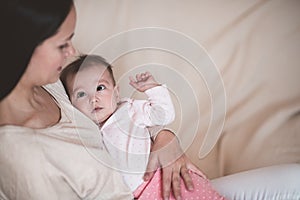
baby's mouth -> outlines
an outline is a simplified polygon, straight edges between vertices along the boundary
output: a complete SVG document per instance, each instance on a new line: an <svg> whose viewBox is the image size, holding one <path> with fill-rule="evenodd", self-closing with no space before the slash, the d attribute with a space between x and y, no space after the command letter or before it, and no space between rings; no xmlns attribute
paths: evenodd
<svg viewBox="0 0 300 200"><path fill-rule="evenodd" d="M93 113L97 112L103 109L104 108L99 107L95 107L92 112Z"/></svg>

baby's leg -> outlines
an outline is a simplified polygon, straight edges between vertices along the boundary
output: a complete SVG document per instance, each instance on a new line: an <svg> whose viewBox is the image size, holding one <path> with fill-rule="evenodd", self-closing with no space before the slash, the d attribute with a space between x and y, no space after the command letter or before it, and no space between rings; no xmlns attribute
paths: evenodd
<svg viewBox="0 0 300 200"><path fill-rule="evenodd" d="M182 199L185 200L203 200L201 199L210 200L225 200L225 198L220 195L212 186L209 180L200 176L194 172L190 171L190 175L193 181L194 185L194 189L193 191L189 191L185 188L183 180L181 180L181 191ZM136 199L143 200L156 199L161 200L162 198L162 185L161 170L157 170L154 175L154 176L150 181L146 182L142 185L134 192L134 197L135 195ZM175 200L175 199L172 193L170 196L170 200Z"/></svg>

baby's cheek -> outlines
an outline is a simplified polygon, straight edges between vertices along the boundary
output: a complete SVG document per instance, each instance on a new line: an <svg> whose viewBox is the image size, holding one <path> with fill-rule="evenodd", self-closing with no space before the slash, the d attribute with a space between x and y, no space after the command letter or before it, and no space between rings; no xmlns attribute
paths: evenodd
<svg viewBox="0 0 300 200"><path fill-rule="evenodd" d="M76 108L82 112L87 115L89 114L88 109L86 105L82 103L77 103L75 104L74 104Z"/></svg>

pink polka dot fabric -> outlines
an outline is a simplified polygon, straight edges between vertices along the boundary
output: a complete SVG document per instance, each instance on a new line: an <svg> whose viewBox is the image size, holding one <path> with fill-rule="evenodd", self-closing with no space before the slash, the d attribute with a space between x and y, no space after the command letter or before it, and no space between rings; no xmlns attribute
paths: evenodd
<svg viewBox="0 0 300 200"><path fill-rule="evenodd" d="M194 190L192 191L188 191L185 187L182 179L181 182L181 195L183 200L225 200L225 198L221 196L218 192L214 190L208 179L202 177L195 173L191 171L190 170L190 175L193 181L194 185ZM157 170L153 178L149 181L148 182L144 182L138 189L134 191L134 195L135 199L142 200L162 200L162 185L161 170ZM172 193L170 196L170 200L175 200L175 199Z"/></svg>

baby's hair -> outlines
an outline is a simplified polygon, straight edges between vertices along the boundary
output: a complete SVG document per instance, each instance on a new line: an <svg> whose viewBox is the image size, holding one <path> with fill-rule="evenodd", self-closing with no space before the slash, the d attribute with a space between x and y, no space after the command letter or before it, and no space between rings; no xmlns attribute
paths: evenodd
<svg viewBox="0 0 300 200"><path fill-rule="evenodd" d="M104 58L98 55L91 54L89 55L85 54L81 54L72 62L68 64L62 72L60 78L63 84L68 95L70 96L68 89L68 80L71 80L68 78L72 78L75 75L80 71L86 68L97 65L101 65L104 66L111 76L113 83L114 87L116 84L115 79L113 73L111 64L107 62Z"/></svg>

